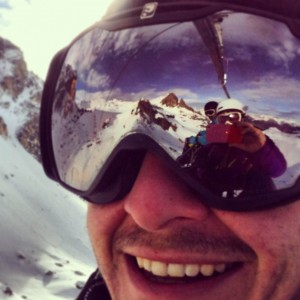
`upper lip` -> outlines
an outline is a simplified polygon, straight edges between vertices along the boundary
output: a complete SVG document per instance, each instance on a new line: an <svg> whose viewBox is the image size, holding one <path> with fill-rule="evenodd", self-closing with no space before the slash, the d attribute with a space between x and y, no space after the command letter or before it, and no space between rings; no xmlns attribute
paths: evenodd
<svg viewBox="0 0 300 300"><path fill-rule="evenodd" d="M132 257L145 259L151 261L156 261L161 262L167 264L197 264L201 265L208 264L216 265L221 264L230 264L238 262L241 263L246 263L256 258L249 254L239 252L229 253L224 253L221 251L211 252L209 251L204 253L196 252L184 252L173 250L162 250L157 251L147 247L142 247L134 248L129 247L125 250L126 249L121 250L124 254Z"/></svg>
<svg viewBox="0 0 300 300"><path fill-rule="evenodd" d="M124 254L131 266L134 266L147 273L157 277L187 278L203 276L208 277L219 274L228 273L227 271L236 269L246 264L253 262L256 258L255 253L247 246L232 239L213 239L204 238L197 240L193 243L189 243L189 240L184 241L184 239L178 242L178 239L165 238L153 239L149 236L143 235L138 244L135 240L125 243L119 243L116 250Z"/></svg>

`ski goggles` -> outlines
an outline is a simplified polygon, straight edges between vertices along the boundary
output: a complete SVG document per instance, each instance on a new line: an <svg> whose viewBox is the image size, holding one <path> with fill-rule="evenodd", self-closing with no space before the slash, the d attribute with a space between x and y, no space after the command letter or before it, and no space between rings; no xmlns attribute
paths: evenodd
<svg viewBox="0 0 300 300"><path fill-rule="evenodd" d="M223 112L219 114L218 114L217 118L218 124L233 124L241 121L243 116L241 112L236 112L232 111L234 112Z"/></svg>
<svg viewBox="0 0 300 300"><path fill-rule="evenodd" d="M214 109L207 109L209 110L205 110L205 115L209 117L211 117L215 115L216 114L216 110Z"/></svg>
<svg viewBox="0 0 300 300"><path fill-rule="evenodd" d="M100 23L86 31L55 56L50 67L42 98L40 128L42 160L46 174L69 190L93 203L109 203L123 198L130 190L137 176L146 151L150 151L160 156L176 175L180 177L202 202L211 207L224 210L247 211L271 208L300 199L300 39L285 22L243 12L219 11L195 19L111 30ZM186 139L193 136L199 138L199 131L206 131L207 121L203 109L206 102L212 99L223 100L229 97L239 99L247 108L247 121L260 128L267 137L265 144L259 147L239 149L225 142L201 144L191 147L185 145Z"/></svg>

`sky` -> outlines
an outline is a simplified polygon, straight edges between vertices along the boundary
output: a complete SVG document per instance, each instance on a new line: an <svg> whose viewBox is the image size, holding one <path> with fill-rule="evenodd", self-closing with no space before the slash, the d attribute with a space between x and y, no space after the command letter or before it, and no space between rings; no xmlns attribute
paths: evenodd
<svg viewBox="0 0 300 300"><path fill-rule="evenodd" d="M100 19L104 15L111 0L15 0L0 0L0 36L9 40L19 47L23 52L27 65L28 69L38 75L41 79L45 79L50 62L55 53L65 46L82 31Z"/></svg>

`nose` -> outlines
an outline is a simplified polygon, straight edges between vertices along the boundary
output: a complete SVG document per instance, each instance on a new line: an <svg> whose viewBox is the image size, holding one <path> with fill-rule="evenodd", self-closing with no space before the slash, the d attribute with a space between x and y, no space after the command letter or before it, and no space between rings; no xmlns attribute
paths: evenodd
<svg viewBox="0 0 300 300"><path fill-rule="evenodd" d="M130 193L124 198L124 208L127 214L129 214L137 225L145 230L150 231L158 230L166 226L172 222L185 221L202 221L210 214L210 209L202 204L196 195L167 167L162 160L151 153L148 153L145 158L139 174Z"/></svg>

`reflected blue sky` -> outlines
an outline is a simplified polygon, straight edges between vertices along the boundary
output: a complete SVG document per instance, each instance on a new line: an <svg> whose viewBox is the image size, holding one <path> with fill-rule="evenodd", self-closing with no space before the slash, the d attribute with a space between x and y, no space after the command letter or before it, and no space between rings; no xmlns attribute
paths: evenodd
<svg viewBox="0 0 300 300"><path fill-rule="evenodd" d="M195 107L202 107L205 102L210 99L224 99L226 96L219 81L217 72L213 62L215 55L201 37L195 23L189 22L181 24L169 24L125 30L117 32L106 32L98 29L91 32L74 44L68 56L66 63L71 65L78 73L77 90L86 90L87 94L97 92L101 94L108 100L115 98L126 101L135 101L141 98L151 99L173 92L179 97ZM222 63L228 77L227 87L231 97L239 99L248 105L251 112L268 113L273 112L276 117L283 117L296 118L300 110L300 91L299 87L300 79L300 41L292 35L285 24L265 19L261 17L238 13L223 13L215 17L211 17L209 21L216 31L218 41L222 43L224 48L218 47L222 54Z"/></svg>

